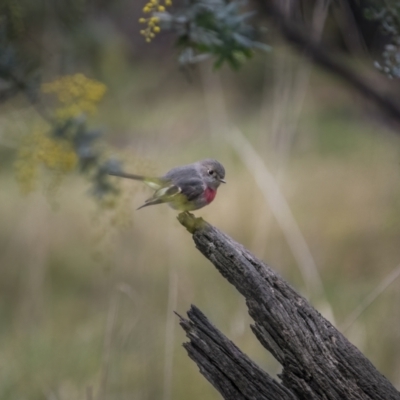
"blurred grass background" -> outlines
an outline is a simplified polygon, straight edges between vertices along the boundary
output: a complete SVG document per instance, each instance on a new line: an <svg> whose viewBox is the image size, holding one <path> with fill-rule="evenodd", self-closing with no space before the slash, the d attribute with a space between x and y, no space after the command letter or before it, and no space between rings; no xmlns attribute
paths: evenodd
<svg viewBox="0 0 400 400"><path fill-rule="evenodd" d="M226 168L228 185L221 187L214 203L196 213L240 242L272 266L324 314L328 303L338 327L371 291L400 263L400 203L399 138L370 110L335 80L314 69L305 92L295 71L310 68L302 58L279 46L269 56L258 56L237 74L224 69L213 76L207 64L192 74L190 80L178 70L172 55L154 52L152 45L131 50L123 36L105 23L92 29L104 40L91 73L107 85L108 91L92 124L104 128L109 151L125 155L128 172L162 174L171 167L209 157L217 158ZM195 249L190 236L177 221L176 212L163 205L134 211L151 194L136 181L123 182L129 201L119 217L133 220L125 230L112 222L112 212L99 213L80 176L68 176L56 195L47 196L44 189L23 197L13 176L15 150L6 138L30 131L37 115L20 107L18 99L0 108L0 261L0 399L219 399L218 394L202 376L180 345L185 339L173 310L183 315L192 303L197 305L226 335L270 374L279 373L279 366L252 335L244 300ZM324 298L314 298L307 290L297 262L256 183L228 138L230 125L237 125L276 177L315 260L324 285ZM377 299L345 334L400 389L400 348L399 281L395 283Z"/></svg>

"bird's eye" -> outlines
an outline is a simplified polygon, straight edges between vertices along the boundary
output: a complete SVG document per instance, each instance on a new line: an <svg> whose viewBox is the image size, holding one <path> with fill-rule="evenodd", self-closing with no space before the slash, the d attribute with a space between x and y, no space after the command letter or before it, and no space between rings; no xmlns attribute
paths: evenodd
<svg viewBox="0 0 400 400"><path fill-rule="evenodd" d="M208 174L210 175L214 175L214 170L210 169L209 171L208 169Z"/></svg>

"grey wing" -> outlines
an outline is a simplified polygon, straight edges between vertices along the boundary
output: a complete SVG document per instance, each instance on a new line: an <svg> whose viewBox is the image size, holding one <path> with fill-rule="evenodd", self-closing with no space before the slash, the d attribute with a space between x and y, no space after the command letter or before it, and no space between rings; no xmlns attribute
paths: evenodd
<svg viewBox="0 0 400 400"><path fill-rule="evenodd" d="M194 165L187 165L185 166L177 167L170 170L169 172L159 179L164 182L164 186L157 190L151 198L147 200L143 206L139 207L139 209L147 206L165 203L170 203L173 208L180 209L175 205L179 204L183 205L194 200L204 192L205 186L197 169Z"/></svg>
<svg viewBox="0 0 400 400"><path fill-rule="evenodd" d="M171 185L160 189L155 192L154 195L149 201L157 199L160 202L169 202L174 200L178 196L184 196L184 201L191 201L195 199L203 193L205 188L203 181L199 178L195 177L192 177L188 179L185 177L181 177L173 183L171 181Z"/></svg>
<svg viewBox="0 0 400 400"><path fill-rule="evenodd" d="M176 187L180 188L180 193L186 197L188 201L191 201L199 196L203 193L205 189L205 185L198 170L194 164L190 164L188 165L182 166L171 169L162 179L165 179L171 182Z"/></svg>
<svg viewBox="0 0 400 400"><path fill-rule="evenodd" d="M181 192L186 198L189 202L196 199L197 198L204 192L205 188L205 186L203 182L200 178L192 177L193 178L182 180L176 184L180 185L179 186L181 190Z"/></svg>
<svg viewBox="0 0 400 400"><path fill-rule="evenodd" d="M156 191L150 199L146 200L145 204L138 208L139 209L147 206L159 204L164 203L168 203L175 204L174 208L178 208L176 206L177 204L184 205L198 198L204 191L204 185L201 179L197 178L191 178L189 179L179 179L176 185L171 183L171 185L162 188Z"/></svg>

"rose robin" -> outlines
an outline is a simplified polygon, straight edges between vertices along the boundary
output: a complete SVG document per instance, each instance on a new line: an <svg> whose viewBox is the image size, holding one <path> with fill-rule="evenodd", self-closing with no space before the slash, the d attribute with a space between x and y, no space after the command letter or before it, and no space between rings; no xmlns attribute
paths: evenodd
<svg viewBox="0 0 400 400"><path fill-rule="evenodd" d="M183 211L191 211L199 209L211 203L216 196L217 190L221 183L226 183L225 179L225 169L219 162L213 159L206 159L190 164L176 167L167 172L163 177L149 177L116 171L110 171L109 174L120 177L142 181L155 190L153 196L146 201L139 209L148 206L164 203L168 203L172 208Z"/></svg>

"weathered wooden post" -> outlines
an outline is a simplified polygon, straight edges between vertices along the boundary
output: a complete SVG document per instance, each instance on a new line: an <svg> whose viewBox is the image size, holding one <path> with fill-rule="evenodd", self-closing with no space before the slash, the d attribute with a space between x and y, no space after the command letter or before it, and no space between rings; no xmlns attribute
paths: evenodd
<svg viewBox="0 0 400 400"><path fill-rule="evenodd" d="M188 313L188 319L180 317L180 323L190 340L184 345L189 355L198 365L202 374L216 387L225 399L233 400L246 399L267 399L271 400L286 399L376 399L383 400L400 399L400 394L388 380L376 370L372 363L329 322L318 313L313 307L273 270L228 236L201 219L187 213L181 213L177 219L189 230L198 249L245 298L249 313L256 323L251 327L259 341L282 364L281 382L276 381L261 369L244 354L215 327L211 324L200 310L193 306Z"/></svg>

